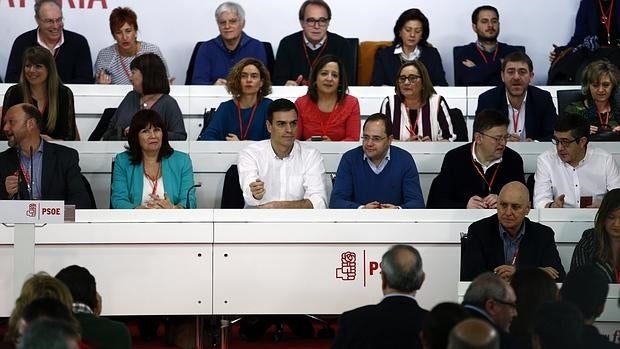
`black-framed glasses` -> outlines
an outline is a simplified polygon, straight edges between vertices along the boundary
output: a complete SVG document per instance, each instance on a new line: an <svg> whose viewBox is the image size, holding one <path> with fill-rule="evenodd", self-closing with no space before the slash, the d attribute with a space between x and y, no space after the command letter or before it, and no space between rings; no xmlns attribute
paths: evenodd
<svg viewBox="0 0 620 349"><path fill-rule="evenodd" d="M398 82L403 84L407 82L408 81L413 84L414 83L421 78L419 75L412 74L407 76L403 75L399 76L398 78Z"/></svg>
<svg viewBox="0 0 620 349"><path fill-rule="evenodd" d="M500 136L492 136L482 132L479 133L482 135L488 137L492 139L497 143L503 142L507 142L510 138L510 135L508 134Z"/></svg>
<svg viewBox="0 0 620 349"><path fill-rule="evenodd" d="M556 146L560 144L564 147L568 147L571 143L576 142L579 140L576 138L571 140L563 139L558 139L554 137L551 140L552 144L553 144Z"/></svg>
<svg viewBox="0 0 620 349"><path fill-rule="evenodd" d="M491 299L497 303L511 307L516 310L517 308L517 306L515 302L509 302L494 298Z"/></svg>
<svg viewBox="0 0 620 349"><path fill-rule="evenodd" d="M330 19L325 17L315 18L309 17L311 18L307 18L303 21L309 26L315 26L318 24L319 27L325 27L329 23Z"/></svg>

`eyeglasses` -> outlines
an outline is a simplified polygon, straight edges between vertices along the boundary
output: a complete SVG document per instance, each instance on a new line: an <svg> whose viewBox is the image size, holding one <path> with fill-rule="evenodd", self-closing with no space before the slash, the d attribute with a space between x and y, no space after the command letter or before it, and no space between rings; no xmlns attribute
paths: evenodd
<svg viewBox="0 0 620 349"><path fill-rule="evenodd" d="M371 136L373 137L366 135L362 136L362 141L366 143L370 141L371 141L374 143L380 142L386 139L387 138L386 136L382 137L378 136Z"/></svg>
<svg viewBox="0 0 620 349"><path fill-rule="evenodd" d="M58 17L60 18L52 19L41 19L41 22L45 24L46 25L62 24L64 19L63 17Z"/></svg>
<svg viewBox="0 0 620 349"><path fill-rule="evenodd" d="M516 310L517 307L516 303L512 302L509 302L501 300L495 298L491 299L497 303L511 307Z"/></svg>
<svg viewBox="0 0 620 349"><path fill-rule="evenodd" d="M510 137L510 135L508 134L501 136L493 136L480 132L481 135L488 137L492 139L497 143L503 142L507 142Z"/></svg>
<svg viewBox="0 0 620 349"><path fill-rule="evenodd" d="M558 139L554 137L551 140L552 144L553 144L556 146L560 144L564 147L568 147L571 143L576 142L579 140L576 138L571 140L563 139Z"/></svg>
<svg viewBox="0 0 620 349"><path fill-rule="evenodd" d="M309 17L311 18L307 18L303 21L307 24L306 25L314 27L315 26L318 24L319 27L325 27L329 23L330 19L325 17L315 18Z"/></svg>
<svg viewBox="0 0 620 349"><path fill-rule="evenodd" d="M398 77L398 82L402 84L406 83L408 81L413 84L414 83L419 79L422 78L418 75L411 74L411 75L406 76L402 75Z"/></svg>
<svg viewBox="0 0 620 349"><path fill-rule="evenodd" d="M240 21L239 18L232 18L234 19L225 20L221 20L217 22L219 27L224 27L227 25L233 26L237 25Z"/></svg>

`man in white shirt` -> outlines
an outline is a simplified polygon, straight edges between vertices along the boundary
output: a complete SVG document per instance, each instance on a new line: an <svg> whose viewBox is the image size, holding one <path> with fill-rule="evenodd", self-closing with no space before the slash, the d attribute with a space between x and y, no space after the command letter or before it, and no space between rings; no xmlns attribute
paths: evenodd
<svg viewBox="0 0 620 349"><path fill-rule="evenodd" d="M535 208L551 207L556 208L568 207L572 208L587 207L598 207L605 193L612 189L620 187L620 172L611 154L604 150L593 146L588 146L589 138L589 125L586 119L578 115L568 114L556 120L552 142L556 147L543 153L538 157L535 177L534 198L533 202Z"/></svg>
<svg viewBox="0 0 620 349"><path fill-rule="evenodd" d="M256 142L243 149L239 154L238 168L240 183L244 198L246 207L271 208L326 208L327 198L326 186L324 181L325 173L322 157L318 150L296 141L296 133L298 114L294 103L286 99L279 99L272 102L268 108L267 128L271 135L269 140Z"/></svg>

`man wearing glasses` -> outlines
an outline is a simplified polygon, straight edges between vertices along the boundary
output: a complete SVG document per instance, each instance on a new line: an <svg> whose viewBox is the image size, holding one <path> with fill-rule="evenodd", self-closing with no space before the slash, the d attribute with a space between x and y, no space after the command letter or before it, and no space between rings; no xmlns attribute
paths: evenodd
<svg viewBox="0 0 620 349"><path fill-rule="evenodd" d="M93 83L94 79L90 50L87 40L81 35L64 29L63 15L60 1L54 0L42 0L35 2L34 8L35 12L35 19L38 25L36 29L23 33L15 39L9 57L5 79L7 83L18 83L22 67L21 63L23 52L29 47L39 45L48 49L55 59L58 73L63 83L88 84Z"/></svg>
<svg viewBox="0 0 620 349"><path fill-rule="evenodd" d="M553 133L553 122L558 116L550 93L534 86L530 86L530 81L534 77L532 61L525 53L518 51L506 56L502 63L501 76L503 84L483 93L479 96L476 114L481 110L489 108L497 109L509 118L508 132L510 136L510 141L549 141Z"/></svg>
<svg viewBox="0 0 620 349"><path fill-rule="evenodd" d="M440 172L432 183L427 204L427 208L448 208L491 209L497 208L497 195L503 186L508 183L514 181L524 182L523 161L519 154L506 146L510 136L507 129L509 121L507 117L495 109L487 109L478 113L473 123L474 141L446 152Z"/></svg>
<svg viewBox="0 0 620 349"><path fill-rule="evenodd" d="M539 155L536 167L533 204L535 208L557 208L568 207L573 208L598 207L607 191L620 187L620 172L611 154L600 148L588 145L589 139L589 125L588 120L577 114L568 114L556 120L552 142L556 149L550 149Z"/></svg>
<svg viewBox="0 0 620 349"><path fill-rule="evenodd" d="M327 31L331 18L331 10L327 3L322 0L306 0L301 6L299 13L299 19L302 31L289 35L281 40L277 52L274 73L272 80L274 85L300 86L307 85L311 69L322 55L331 54L338 56L345 64L349 85L354 85L355 79L352 73L354 64L352 51L345 38Z"/></svg>
<svg viewBox="0 0 620 349"><path fill-rule="evenodd" d="M392 121L383 114L377 113L368 117L363 126L363 145L346 152L343 156L339 164L333 189L331 194L330 208L365 208L369 209L424 208L424 200L419 181L419 176L415 162L410 153L397 147L391 146L393 138Z"/></svg>

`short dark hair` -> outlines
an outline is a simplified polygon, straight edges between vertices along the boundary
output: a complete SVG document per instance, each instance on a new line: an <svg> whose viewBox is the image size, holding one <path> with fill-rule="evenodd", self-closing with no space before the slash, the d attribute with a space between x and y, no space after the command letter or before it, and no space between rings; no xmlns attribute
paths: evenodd
<svg viewBox="0 0 620 349"><path fill-rule="evenodd" d="M417 249L408 245L394 245L383 255L381 263L381 268L385 281L390 288L400 291L409 293L418 290L421 286L424 280L424 275L422 267L422 259ZM408 263L409 259L401 256L404 252L414 255L414 263Z"/></svg>
<svg viewBox="0 0 620 349"><path fill-rule="evenodd" d="M366 124L369 122L378 121L382 121L384 125L386 135L389 137L389 136L393 136L393 124L391 118L384 114L380 113L376 113L367 117L363 125L363 129L365 129Z"/></svg>
<svg viewBox="0 0 620 349"><path fill-rule="evenodd" d="M27 103L23 103L21 106L22 111L23 111L27 118L28 119L34 118L39 131L41 131L43 127L43 119L41 114L38 108L31 104Z"/></svg>
<svg viewBox="0 0 620 349"><path fill-rule="evenodd" d="M471 21L472 19L472 24L477 24L478 20L479 13L482 11L493 11L496 15L499 21L499 14L497 8L494 7L490 5L483 5L478 7L472 12Z"/></svg>
<svg viewBox="0 0 620 349"><path fill-rule="evenodd" d="M79 333L69 324L63 321L47 319L43 318L35 321L34 323L29 326L21 340L17 346L17 349L69 349L67 339L79 340Z"/></svg>
<svg viewBox="0 0 620 349"><path fill-rule="evenodd" d="M160 159L169 157L174 151L169 143L167 130L158 112L151 109L143 109L136 112L132 118L129 126L128 137L128 146L125 147L130 154L130 162L135 165L136 165L142 162L142 150L139 143L139 135L140 131L150 126L162 128L162 144L158 156L158 161L162 161Z"/></svg>
<svg viewBox="0 0 620 349"><path fill-rule="evenodd" d="M561 116L557 118L554 124L554 131L559 132L570 132L571 136L576 139L580 139L584 137L589 140L589 124L588 120L584 117L578 114L574 113L566 113Z"/></svg>
<svg viewBox="0 0 620 349"><path fill-rule="evenodd" d="M145 53L135 58L130 64L130 69L136 69L140 71L142 75L142 95L160 93L165 94L169 94L170 88L166 67L162 60L157 54L151 53Z"/></svg>
<svg viewBox="0 0 620 349"><path fill-rule="evenodd" d="M569 302L578 307L585 319L592 319L600 316L599 307L604 306L609 290L609 285L606 276L600 268L594 265L584 265L577 268L571 269L564 279L560 293L562 300Z"/></svg>
<svg viewBox="0 0 620 349"><path fill-rule="evenodd" d="M531 74L532 71L533 73L533 64L531 59L525 52L519 51L514 51L505 56L502 62L501 68L502 72L504 71L506 67L509 62L521 62L526 63Z"/></svg>
<svg viewBox="0 0 620 349"><path fill-rule="evenodd" d="M109 23L110 31L113 37L114 37L116 31L119 31L122 26L126 23L132 27L136 31L138 31L137 15L131 8L127 7L120 7L120 6L113 9L109 17Z"/></svg>
<svg viewBox="0 0 620 349"><path fill-rule="evenodd" d="M486 131L492 128L500 126L508 126L510 121L506 115L495 109L487 108L489 109L484 109L477 114L474 120L473 127L473 133L477 132L481 133Z"/></svg>
<svg viewBox="0 0 620 349"><path fill-rule="evenodd" d="M323 67L329 63L334 62L338 65L339 75L337 93L337 101L342 102L347 94L348 92L348 86L346 69L341 59L335 55L327 54L320 57L316 63L312 68L307 93L312 101L316 103L318 102L318 92L316 83L319 72Z"/></svg>
<svg viewBox="0 0 620 349"><path fill-rule="evenodd" d="M29 324L41 318L49 318L49 319L66 321L68 323L74 323L75 321L70 309L68 309L66 305L56 299L45 297L47 298L39 298L34 300L23 309L22 318L27 324Z"/></svg>
<svg viewBox="0 0 620 349"><path fill-rule="evenodd" d="M299 12L299 20L304 20L305 12L306 8L310 5L317 5L323 7L326 11L328 16L327 20L331 20L332 14L331 10L329 6L325 1L321 0L306 0L301 6Z"/></svg>
<svg viewBox="0 0 620 349"><path fill-rule="evenodd" d="M267 109L267 121L271 124L273 120L273 114L276 112L282 112L294 110L297 116L299 114L297 108L295 104L289 100L284 98L280 98L275 100L270 103Z"/></svg>
<svg viewBox="0 0 620 349"><path fill-rule="evenodd" d="M430 349L443 349L447 347L448 341L448 335L454 326L463 320L469 317L469 314L462 305L455 303L446 302L435 305L427 315L422 330L422 335L426 344L427 344Z"/></svg>
<svg viewBox="0 0 620 349"><path fill-rule="evenodd" d="M70 291L73 298L74 302L86 304L88 306L94 311L97 305L96 292L96 281L94 277L86 268L76 265L71 265L60 270L55 277L64 283Z"/></svg>
<svg viewBox="0 0 620 349"><path fill-rule="evenodd" d="M547 349L572 349L583 348L582 343L584 323L583 318L578 308L574 305L570 303L562 301L544 302L537 312L534 322L533 331L533 335L539 339L542 348Z"/></svg>
<svg viewBox="0 0 620 349"><path fill-rule="evenodd" d="M398 18L393 29L394 36L393 45L402 45L402 40L400 37L400 31L403 27L408 21L416 20L422 22L422 36L419 42L419 45L427 45L427 40L430 34L430 29L429 22L427 18L419 9L415 8L410 8L412 9L405 10Z"/></svg>

